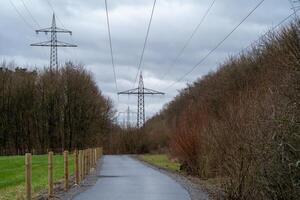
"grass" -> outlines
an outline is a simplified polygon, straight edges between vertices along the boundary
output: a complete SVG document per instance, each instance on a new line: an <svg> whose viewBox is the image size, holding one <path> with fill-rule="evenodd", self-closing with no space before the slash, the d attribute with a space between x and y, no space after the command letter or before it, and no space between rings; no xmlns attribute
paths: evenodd
<svg viewBox="0 0 300 200"><path fill-rule="evenodd" d="M25 175L25 165L24 167L25 160L25 156L4 156L0 158L0 200L17 200L24 199L24 194L25 188L24 184L25 180L24 173ZM48 171L48 155L34 155L32 158L32 186L34 195L38 194L42 190L47 189ZM53 165L54 169L54 180L55 182L59 181L64 177L64 172L63 155L54 155L53 159L54 163ZM70 153L69 159L70 175L73 175L74 167L73 157Z"/></svg>
<svg viewBox="0 0 300 200"><path fill-rule="evenodd" d="M180 170L180 164L177 162L172 160L165 154L156 154L154 155L148 154L144 155L140 155L140 159L141 159L146 162L161 168L172 171L179 172Z"/></svg>
<svg viewBox="0 0 300 200"><path fill-rule="evenodd" d="M180 172L181 175L185 176L188 174L186 174L182 171L180 171L180 165L179 163L175 161L170 159L166 154L154 154L156 155L150 154L147 154L143 155L139 155L138 158L152 165L171 171L176 172ZM211 194L223 195L221 187L222 188L223 184L226 179L221 177L220 177L205 179L206 180L193 176L187 178L194 183L198 184Z"/></svg>

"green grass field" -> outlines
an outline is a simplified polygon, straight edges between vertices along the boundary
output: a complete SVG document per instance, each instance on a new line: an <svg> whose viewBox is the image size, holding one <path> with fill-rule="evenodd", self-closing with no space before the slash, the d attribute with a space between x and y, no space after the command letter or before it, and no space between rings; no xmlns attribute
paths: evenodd
<svg viewBox="0 0 300 200"><path fill-rule="evenodd" d="M25 189L24 184L25 179L24 175L25 173L25 169L24 162L25 164L24 156L5 156L0 158L0 200L17 200L24 199L24 193ZM48 155L34 155L32 158L32 183L33 191L34 195L38 194L41 190L47 189L48 171ZM64 172L63 157L62 155L54 155L53 159L54 161L54 181L60 181L63 177ZM72 155L69 156L70 175L72 175L74 170L74 164Z"/></svg>
<svg viewBox="0 0 300 200"><path fill-rule="evenodd" d="M154 155L148 154L144 155L141 155L140 158L146 162L147 162L154 165L159 167L165 169L173 171L180 171L180 164L177 162L171 160L167 155L163 154L156 154Z"/></svg>

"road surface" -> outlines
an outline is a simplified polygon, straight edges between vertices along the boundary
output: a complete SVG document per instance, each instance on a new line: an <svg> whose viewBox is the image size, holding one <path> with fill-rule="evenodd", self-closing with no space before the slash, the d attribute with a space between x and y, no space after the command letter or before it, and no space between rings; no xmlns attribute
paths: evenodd
<svg viewBox="0 0 300 200"><path fill-rule="evenodd" d="M131 158L128 156L104 156L101 170L100 177L94 186L82 193L78 195L73 199L78 200L190 200L189 193L177 183L169 177L151 168L146 166L140 162Z"/></svg>

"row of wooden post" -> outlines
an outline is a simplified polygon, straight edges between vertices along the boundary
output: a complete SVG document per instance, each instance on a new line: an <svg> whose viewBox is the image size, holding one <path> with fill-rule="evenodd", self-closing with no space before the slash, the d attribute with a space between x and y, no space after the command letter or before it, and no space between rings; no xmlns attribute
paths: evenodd
<svg viewBox="0 0 300 200"><path fill-rule="evenodd" d="M74 168L75 184L78 185L82 182L89 173L96 168L97 160L101 158L102 154L102 148L89 148L91 149L79 150L74 150ZM32 155L29 153L25 153L25 182L26 200L32 200ZM54 186L53 173L54 168L53 165L53 152L48 152L48 194L49 198L54 197L54 191L53 184ZM64 188L66 192L69 188L69 160L68 158L69 154L68 150L63 152L64 162Z"/></svg>

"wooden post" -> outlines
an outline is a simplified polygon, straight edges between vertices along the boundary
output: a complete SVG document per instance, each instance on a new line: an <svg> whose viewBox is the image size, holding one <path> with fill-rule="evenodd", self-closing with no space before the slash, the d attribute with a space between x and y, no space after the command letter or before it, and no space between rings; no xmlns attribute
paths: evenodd
<svg viewBox="0 0 300 200"><path fill-rule="evenodd" d="M94 168L93 167L93 155L92 157L93 153L92 155L92 149L90 149L90 169Z"/></svg>
<svg viewBox="0 0 300 200"><path fill-rule="evenodd" d="M87 149L87 176L89 173L89 149Z"/></svg>
<svg viewBox="0 0 300 200"><path fill-rule="evenodd" d="M92 164L92 152L90 148L89 150L89 174L91 172Z"/></svg>
<svg viewBox="0 0 300 200"><path fill-rule="evenodd" d="M88 168L88 175L90 172L90 149L88 149L88 164L87 162Z"/></svg>
<svg viewBox="0 0 300 200"><path fill-rule="evenodd" d="M82 175L82 150L79 150L79 156L78 154L79 160L79 164L78 162L79 170L79 183L83 180Z"/></svg>
<svg viewBox="0 0 300 200"><path fill-rule="evenodd" d="M31 200L32 198L32 158L30 153L26 153L25 156L25 180L26 196L26 200Z"/></svg>
<svg viewBox="0 0 300 200"><path fill-rule="evenodd" d="M96 160L98 160L98 154L99 156L98 152L98 148L96 148Z"/></svg>
<svg viewBox="0 0 300 200"><path fill-rule="evenodd" d="M82 173L82 180L84 179L85 171L84 173L85 167L84 169L85 165L84 167L85 158L85 154L83 149L82 151L82 164L81 162L82 166L82 169L81 167Z"/></svg>
<svg viewBox="0 0 300 200"><path fill-rule="evenodd" d="M97 159L98 161L97 156L97 148L95 148L94 152L95 150L95 166L97 166Z"/></svg>
<svg viewBox="0 0 300 200"><path fill-rule="evenodd" d="M87 174L87 151L85 148L84 153L84 176L88 175Z"/></svg>
<svg viewBox="0 0 300 200"><path fill-rule="evenodd" d="M86 166L87 171L86 172L87 176L89 173L89 149L86 150L87 156L87 160L86 165L87 167Z"/></svg>
<svg viewBox="0 0 300 200"><path fill-rule="evenodd" d="M100 159L99 158L99 148L96 148L96 160Z"/></svg>
<svg viewBox="0 0 300 200"><path fill-rule="evenodd" d="M96 155L96 162L98 159L98 148L95 149Z"/></svg>
<svg viewBox="0 0 300 200"><path fill-rule="evenodd" d="M92 166L94 167L95 162L94 159L94 148L91 149L91 154Z"/></svg>
<svg viewBox="0 0 300 200"><path fill-rule="evenodd" d="M82 171L82 181L84 179L85 171L85 163L84 165L85 161L85 150L82 150L82 169L81 167Z"/></svg>
<svg viewBox="0 0 300 200"><path fill-rule="evenodd" d="M94 168L95 161L94 160L94 149L92 147L91 151L91 155L92 167Z"/></svg>
<svg viewBox="0 0 300 200"><path fill-rule="evenodd" d="M90 172L90 149L88 149L88 164L87 162L88 166L88 175Z"/></svg>
<svg viewBox="0 0 300 200"><path fill-rule="evenodd" d="M91 152L91 158L92 168L94 168L94 149L92 147Z"/></svg>
<svg viewBox="0 0 300 200"><path fill-rule="evenodd" d="M96 150L96 147L94 150L94 156L95 168L97 164Z"/></svg>
<svg viewBox="0 0 300 200"><path fill-rule="evenodd" d="M63 153L64 157L64 190L67 191L69 186L69 168L68 155L68 151L64 151Z"/></svg>
<svg viewBox="0 0 300 200"><path fill-rule="evenodd" d="M95 164L95 168L97 165L97 149L95 147L94 152L94 156Z"/></svg>
<svg viewBox="0 0 300 200"><path fill-rule="evenodd" d="M75 150L74 156L74 160L75 164L74 162L75 166L75 184L76 184L78 185L80 181L79 174L79 159L78 150Z"/></svg>
<svg viewBox="0 0 300 200"><path fill-rule="evenodd" d="M53 153L51 150L48 154L48 194L49 198L52 198L54 193L53 190Z"/></svg>

